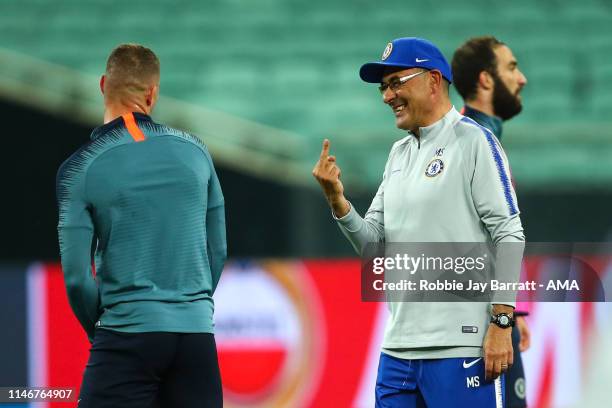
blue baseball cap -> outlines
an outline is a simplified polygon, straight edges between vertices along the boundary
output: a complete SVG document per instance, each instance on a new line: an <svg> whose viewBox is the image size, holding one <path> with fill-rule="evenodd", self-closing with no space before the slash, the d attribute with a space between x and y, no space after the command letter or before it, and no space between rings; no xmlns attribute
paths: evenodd
<svg viewBox="0 0 612 408"><path fill-rule="evenodd" d="M425 39L414 37L407 37L393 40L392 42L388 43L381 57L381 61L365 63L360 69L360 76L363 81L371 83L382 83L383 73L386 67L411 68L423 68L429 70L435 69L440 71L443 77L450 83L452 83L452 72L450 66L441 51L432 43Z"/></svg>

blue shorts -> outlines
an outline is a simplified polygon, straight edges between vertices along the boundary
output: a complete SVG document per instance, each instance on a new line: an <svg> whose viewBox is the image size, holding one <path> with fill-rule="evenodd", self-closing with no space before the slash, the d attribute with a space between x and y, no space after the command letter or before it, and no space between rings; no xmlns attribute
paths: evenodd
<svg viewBox="0 0 612 408"><path fill-rule="evenodd" d="M504 382L503 375L493 381L485 381L485 367L483 358L458 358L407 360L393 357L381 352L376 385L376 408L469 408L473 407L484 408L504 408Z"/></svg>

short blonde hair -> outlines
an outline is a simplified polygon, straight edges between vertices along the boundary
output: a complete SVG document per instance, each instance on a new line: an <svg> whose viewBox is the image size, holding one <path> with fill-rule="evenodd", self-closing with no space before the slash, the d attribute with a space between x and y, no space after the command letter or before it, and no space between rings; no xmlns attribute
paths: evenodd
<svg viewBox="0 0 612 408"><path fill-rule="evenodd" d="M158 58L152 50L139 44L121 44L114 48L107 60L105 76L106 76L106 89L112 93L138 93L146 91L150 86L158 84L160 75L160 63Z"/></svg>

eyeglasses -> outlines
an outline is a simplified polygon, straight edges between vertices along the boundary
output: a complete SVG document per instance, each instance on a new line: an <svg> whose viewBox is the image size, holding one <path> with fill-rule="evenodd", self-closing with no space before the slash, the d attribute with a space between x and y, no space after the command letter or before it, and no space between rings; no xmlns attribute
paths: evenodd
<svg viewBox="0 0 612 408"><path fill-rule="evenodd" d="M402 85L412 79L428 71L424 70L409 75L397 78L397 77L392 78L388 83L382 83L378 88L382 95L389 87L393 92L397 92Z"/></svg>

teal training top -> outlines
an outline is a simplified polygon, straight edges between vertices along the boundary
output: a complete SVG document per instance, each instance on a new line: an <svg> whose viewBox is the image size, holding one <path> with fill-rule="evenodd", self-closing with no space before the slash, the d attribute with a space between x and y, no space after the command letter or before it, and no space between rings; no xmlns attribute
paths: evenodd
<svg viewBox="0 0 612 408"><path fill-rule="evenodd" d="M148 115L134 113L124 115L94 130L90 142L73 154L59 169L56 183L59 212L58 232L62 265L70 306L91 340L95 327L125 332L152 332L213 333L213 295L221 274L226 257L224 201L220 186L209 152L199 139L187 133L153 122ZM92 254L95 258L95 277L92 271Z"/></svg>

